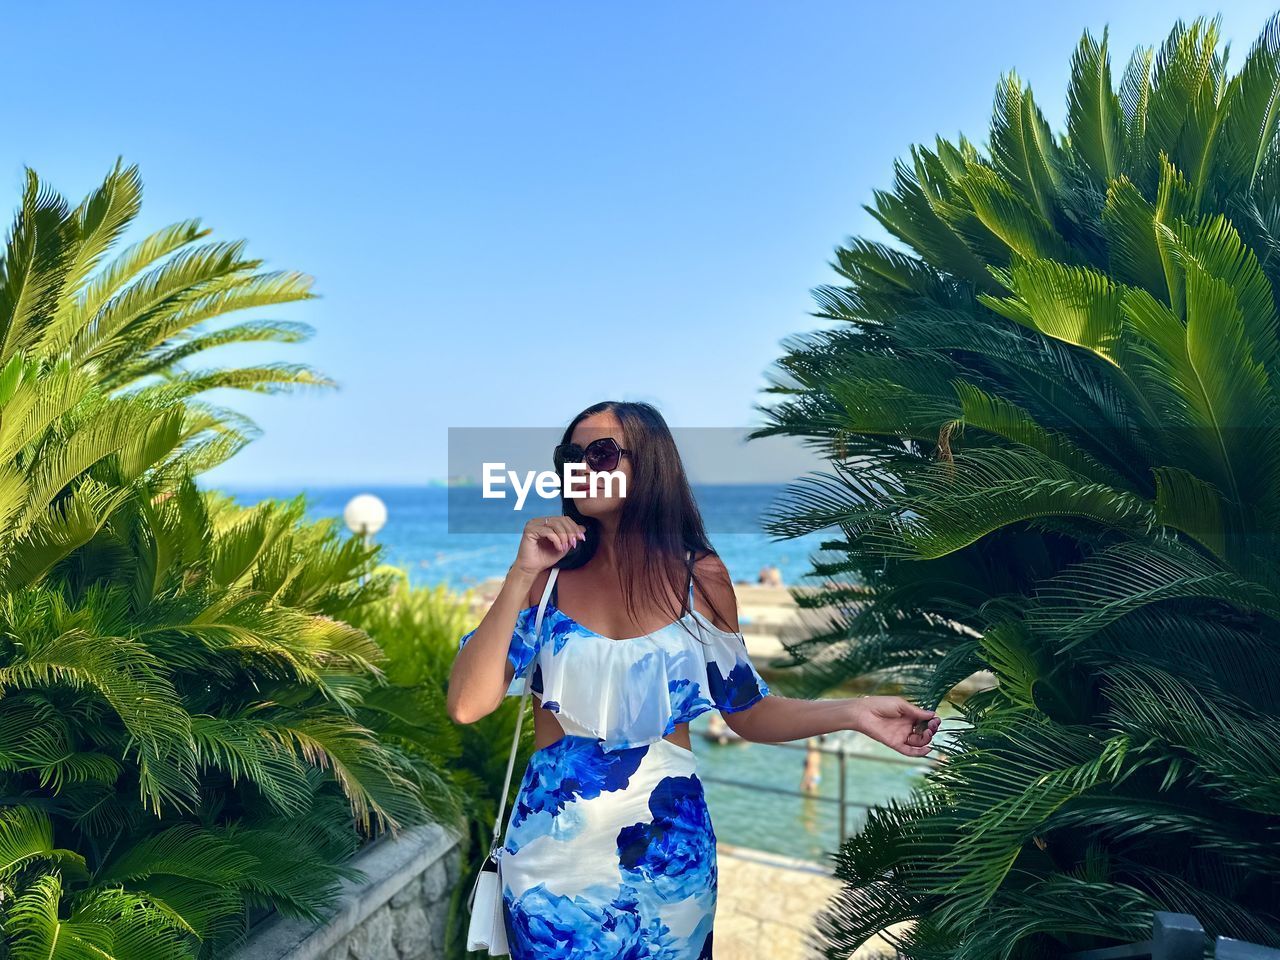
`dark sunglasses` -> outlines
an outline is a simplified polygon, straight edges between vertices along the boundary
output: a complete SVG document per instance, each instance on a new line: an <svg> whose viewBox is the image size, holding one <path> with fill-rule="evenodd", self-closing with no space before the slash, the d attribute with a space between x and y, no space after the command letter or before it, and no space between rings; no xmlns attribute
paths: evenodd
<svg viewBox="0 0 1280 960"><path fill-rule="evenodd" d="M605 437L590 442L585 448L575 443L563 443L556 446L553 452L553 460L557 471L561 471L566 463L574 463L585 462L592 471L612 471L617 469L622 455L631 455L632 451L621 448L613 437Z"/></svg>

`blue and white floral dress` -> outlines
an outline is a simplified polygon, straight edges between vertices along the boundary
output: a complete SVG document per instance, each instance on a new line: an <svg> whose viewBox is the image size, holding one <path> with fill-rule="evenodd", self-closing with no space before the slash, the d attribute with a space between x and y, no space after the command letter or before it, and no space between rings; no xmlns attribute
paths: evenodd
<svg viewBox="0 0 1280 960"><path fill-rule="evenodd" d="M624 640L609 639L580 625L549 601L539 636L533 636L537 607L528 607L519 613L508 655L516 670L507 695L522 695L527 669L533 669L531 691L562 725L564 737L534 752L521 780L504 837L502 866L504 913L512 960L711 960L712 929L717 897L716 839L693 752L665 738L678 725L714 708L729 713L749 708L771 692L749 658L742 635L720 630L693 608L693 583L689 584L689 614L650 634ZM559 570L552 568L549 590ZM459 650L474 633L460 639Z"/></svg>

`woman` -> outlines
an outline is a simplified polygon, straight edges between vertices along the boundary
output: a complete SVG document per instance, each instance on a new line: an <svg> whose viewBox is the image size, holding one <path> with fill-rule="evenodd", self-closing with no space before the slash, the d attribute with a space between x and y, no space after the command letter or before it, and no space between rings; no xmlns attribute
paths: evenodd
<svg viewBox="0 0 1280 960"><path fill-rule="evenodd" d="M500 593L477 628L462 637L449 684L448 711L454 722L472 723L498 708L504 695L520 695L530 668L536 747L519 786L505 834L502 865L504 914L512 958L710 960L717 887L715 837L689 739L689 720L717 708L735 733L750 741L780 743L852 728L909 756L926 755L940 719L898 697L806 701L773 695L750 661L739 626L729 572L710 546L670 431L658 411L645 403L603 402L583 411L570 423L554 453L555 466L585 461L590 479L613 470L626 482L608 490L585 479L572 483L583 498L561 495L563 515L530 519ZM541 635L532 635L537 605L549 589Z"/></svg>

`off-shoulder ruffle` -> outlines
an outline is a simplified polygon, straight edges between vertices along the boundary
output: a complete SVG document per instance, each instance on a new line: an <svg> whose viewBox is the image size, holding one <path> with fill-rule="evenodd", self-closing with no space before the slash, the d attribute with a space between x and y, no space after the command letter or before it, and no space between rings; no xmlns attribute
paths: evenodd
<svg viewBox="0 0 1280 960"><path fill-rule="evenodd" d="M539 697L542 708L555 712L565 733L594 737L608 751L650 743L674 731L675 727L715 708L728 714L748 708L771 693L768 685L751 661L742 635L719 630L697 611L685 619L702 639L690 635L679 621L642 638L612 640L584 628L552 605L546 611L540 637L535 637L536 605L519 611L507 655L516 670L506 695L522 696L526 669L532 665L531 691ZM474 629L460 639L459 650L476 633Z"/></svg>
<svg viewBox="0 0 1280 960"><path fill-rule="evenodd" d="M679 621L643 638L612 640L587 630L553 607L548 610L531 689L541 697L542 707L556 713L566 733L589 736L599 740L606 751L650 743L674 731L675 726L714 708L727 713L746 709L771 692L752 663L741 634L721 632L696 613L686 619L703 639L692 637Z"/></svg>
<svg viewBox="0 0 1280 960"><path fill-rule="evenodd" d="M531 606L523 609L518 613L506 657L516 670L506 692L506 696L523 696L526 672L538 652L539 644L534 636L537 607ZM459 652L477 631L473 629L461 637L458 644ZM533 692L538 693L535 676L534 681Z"/></svg>

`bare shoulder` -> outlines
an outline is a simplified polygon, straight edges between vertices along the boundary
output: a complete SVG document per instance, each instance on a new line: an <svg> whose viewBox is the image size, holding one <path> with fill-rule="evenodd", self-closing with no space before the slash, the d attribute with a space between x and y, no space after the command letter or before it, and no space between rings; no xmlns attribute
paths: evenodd
<svg viewBox="0 0 1280 960"><path fill-rule="evenodd" d="M713 553L706 553L694 560L695 586L695 608L706 614L717 628L732 632L739 632L736 597L731 577L721 558Z"/></svg>
<svg viewBox="0 0 1280 960"><path fill-rule="evenodd" d="M536 607L541 601L542 593L545 588L548 579L552 568L549 567L538 574L534 579L529 589L526 606L529 607Z"/></svg>

